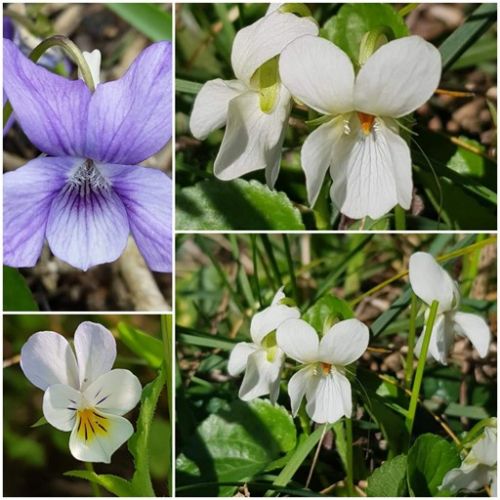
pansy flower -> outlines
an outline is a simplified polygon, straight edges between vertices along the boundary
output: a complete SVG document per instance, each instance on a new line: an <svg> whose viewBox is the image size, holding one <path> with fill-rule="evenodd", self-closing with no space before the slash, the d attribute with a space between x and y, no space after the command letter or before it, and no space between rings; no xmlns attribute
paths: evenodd
<svg viewBox="0 0 500 500"><path fill-rule="evenodd" d="M427 356L445 365L456 334L467 337L482 358L487 355L491 338L491 332L485 320L479 315L457 311L460 304L460 293L457 285L450 276L436 261L432 255L424 252L417 252L411 256L409 264L409 275L410 283L415 294L429 306L435 301L439 302L438 311L431 335L429 347ZM422 347L424 335L420 335L415 348L415 352L418 357Z"/></svg>
<svg viewBox="0 0 500 500"><path fill-rule="evenodd" d="M134 431L131 423L122 416L134 408L141 397L141 383L128 369L112 369L116 356L116 343L111 333L100 324L85 322L79 325L74 335L74 351L64 336L48 331L38 332L31 336L21 350L21 367L25 375L32 384L45 391L43 399L43 414L48 423L61 431L70 432L69 448L75 458L82 461L109 463L114 452L131 437Z"/></svg>
<svg viewBox="0 0 500 500"><path fill-rule="evenodd" d="M246 402L269 393L271 402L276 402L279 394L279 388L280 376L285 357L283 352L276 343L276 330L284 321L294 318L299 318L300 314L299 309L282 303L285 296L281 287L273 298L271 305L253 316L251 321L250 332L253 342L241 342L236 345L231 352L228 364L229 375L236 376L245 371L244 377L239 392L239 397Z"/></svg>
<svg viewBox="0 0 500 500"><path fill-rule="evenodd" d="M297 361L304 366L292 376L288 384L288 388L293 416L297 414L304 396L307 400L306 411L310 418L317 423L334 423L344 416L351 419L352 409L352 394L351 385L346 375L346 366L354 362L366 351L369 340L369 330L363 323L356 319L350 319L341 321L330 328L320 340L314 328L302 319L292 319L283 323L278 327L276 336L278 345L289 357Z"/></svg>
<svg viewBox="0 0 500 500"><path fill-rule="evenodd" d="M352 62L342 50L326 39L305 36L289 44L281 55L279 67L282 80L293 96L325 116L325 122L308 136L301 150L301 163L305 172L309 203L314 206L328 168L333 181L330 193L333 202L343 214L353 219L359 219L368 216L374 219L380 218L397 204L406 209L410 207L412 196L412 166L409 147L399 134L397 119L409 114L426 102L437 88L441 73L441 61L439 50L416 35L392 41L378 48L367 60L356 75Z"/></svg>
<svg viewBox="0 0 500 500"><path fill-rule="evenodd" d="M231 63L236 79L230 80L215 79L205 83L196 97L190 119L190 128L194 137L203 140L214 130L226 126L224 137L214 164L214 175L221 180L231 180L256 170L265 169L266 179L269 186L273 187L279 172L282 146L291 106L291 95L279 80L277 59L285 46L298 37L308 34L317 35L318 27L311 18L302 18L288 12L282 12L280 4L272 4L265 17L239 31L235 37L231 54Z"/></svg>
<svg viewBox="0 0 500 500"><path fill-rule="evenodd" d="M12 42L4 39L4 89L23 130L35 146L45 154L4 175L4 263L13 267L29 267L36 264L46 238L54 255L75 267L85 270L95 265L116 260L124 250L130 232L150 268L155 271L171 271L171 179L161 171L136 165L160 150L171 138L171 42L154 43L140 54L123 77L116 81L98 84L94 93L80 80L70 80L54 74L30 61Z"/></svg>

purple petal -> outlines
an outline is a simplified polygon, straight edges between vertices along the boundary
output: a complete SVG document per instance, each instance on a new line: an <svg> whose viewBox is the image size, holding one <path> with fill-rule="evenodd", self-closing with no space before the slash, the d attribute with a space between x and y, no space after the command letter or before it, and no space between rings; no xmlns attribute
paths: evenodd
<svg viewBox="0 0 500 500"><path fill-rule="evenodd" d="M92 266L116 260L121 254L125 248L129 232L128 216L123 203L106 180L98 172L99 182L95 183L95 173L94 179L75 176L75 170L81 165L75 164L72 176L72 180L67 182L53 200L47 224L46 235L51 249L54 254L74 267L86 270ZM77 160L82 164L83 160Z"/></svg>
<svg viewBox="0 0 500 500"><path fill-rule="evenodd" d="M10 40L14 39L14 34L15 30L14 25L10 17L8 16L4 16L3 19L3 38Z"/></svg>
<svg viewBox="0 0 500 500"><path fill-rule="evenodd" d="M154 271L171 272L172 238L172 184L170 178L161 171L151 168L137 166L117 165L107 164L100 167L102 171L112 183L114 189L120 196L126 208L129 219L130 228L138 247L150 268Z"/></svg>
<svg viewBox="0 0 500 500"><path fill-rule="evenodd" d="M116 81L98 85L90 103L86 156L105 163L126 164L136 164L153 155L167 143L171 136L171 88L172 58L170 42L158 42L145 49L137 58L123 77Z"/></svg>
<svg viewBox="0 0 500 500"><path fill-rule="evenodd" d="M6 173L3 178L3 208L3 223L4 233L3 240L4 264L14 267L30 267L35 265L41 253L45 237L45 232L50 206L53 199L65 183L67 172L74 160L70 158L50 158L44 157L32 160L24 166L12 172Z"/></svg>
<svg viewBox="0 0 500 500"><path fill-rule="evenodd" d="M13 107L16 117L25 133L37 148L46 153L53 156L82 156L86 138L88 108L91 94L84 82L79 80L70 80L54 74L32 62L9 40L3 40L4 56L3 77L4 89Z"/></svg>

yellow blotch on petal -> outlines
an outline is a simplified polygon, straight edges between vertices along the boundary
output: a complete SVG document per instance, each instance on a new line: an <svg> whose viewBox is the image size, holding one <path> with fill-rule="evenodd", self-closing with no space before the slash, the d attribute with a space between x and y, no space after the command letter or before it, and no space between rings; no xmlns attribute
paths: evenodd
<svg viewBox="0 0 500 500"><path fill-rule="evenodd" d="M357 114L361 124L361 128L364 134L366 135L370 134L374 124L375 118L375 117L376 116L361 112L357 112Z"/></svg>
<svg viewBox="0 0 500 500"><path fill-rule="evenodd" d="M321 362L321 367L323 375L326 376L330 374L332 367L332 365L327 363Z"/></svg>
<svg viewBox="0 0 500 500"><path fill-rule="evenodd" d="M92 409L85 409L77 411L77 419L78 425L77 429L78 437L86 442L90 441L97 436L106 436L109 431L110 423L108 419Z"/></svg>

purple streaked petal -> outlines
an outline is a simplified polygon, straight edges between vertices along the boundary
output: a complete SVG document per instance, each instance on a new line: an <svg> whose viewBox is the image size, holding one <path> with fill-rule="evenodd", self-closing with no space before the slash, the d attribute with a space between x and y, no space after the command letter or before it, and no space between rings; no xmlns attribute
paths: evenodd
<svg viewBox="0 0 500 500"><path fill-rule="evenodd" d="M39 157L14 171L6 173L3 178L3 201L4 217L3 221L4 233L3 240L4 264L14 267L30 267L35 265L40 255L44 243L47 220L52 200L64 185L68 171L75 159L63 158Z"/></svg>
<svg viewBox="0 0 500 500"><path fill-rule="evenodd" d="M82 156L86 138L87 116L91 92L82 80L70 80L54 74L29 60L10 40L4 40L4 66L3 79L4 89L13 107L16 117L25 133L37 148L46 153L53 156Z"/></svg>
<svg viewBox="0 0 500 500"><path fill-rule="evenodd" d="M145 49L136 59L123 77L116 81L98 85L90 103L86 156L99 161L120 164L136 164L151 156L163 147L171 137L171 86L172 58L170 42L158 42Z"/></svg>
<svg viewBox="0 0 500 500"><path fill-rule="evenodd" d="M10 17L8 16L4 16L3 19L3 38L6 39L11 40L14 38L15 28L13 23Z"/></svg>
<svg viewBox="0 0 500 500"><path fill-rule="evenodd" d="M53 253L58 257L73 266L80 269L85 270L92 266L116 260L121 254L125 248L129 232L127 213L123 204L119 197L110 186L96 186L89 182L83 182L79 185L68 181L54 199L51 207L47 224L46 234L49 245Z"/></svg>
<svg viewBox="0 0 500 500"><path fill-rule="evenodd" d="M98 166L104 175L109 179L115 191L120 197L126 208L132 234L140 251L151 269L160 272L171 272L171 252L172 230L171 216L172 204L172 185L171 180L165 173L152 168L136 166L105 164Z"/></svg>

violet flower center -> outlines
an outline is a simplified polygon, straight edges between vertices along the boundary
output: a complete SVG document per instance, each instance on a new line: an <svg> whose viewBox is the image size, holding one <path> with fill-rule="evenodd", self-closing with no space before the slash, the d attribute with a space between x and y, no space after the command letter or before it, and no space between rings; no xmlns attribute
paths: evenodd
<svg viewBox="0 0 500 500"><path fill-rule="evenodd" d="M78 190L80 196L84 197L88 196L91 192L97 192L103 190L107 190L110 186L108 180L102 175L94 161L90 159L85 159L84 162L77 167L69 179L68 187L70 191Z"/></svg>

